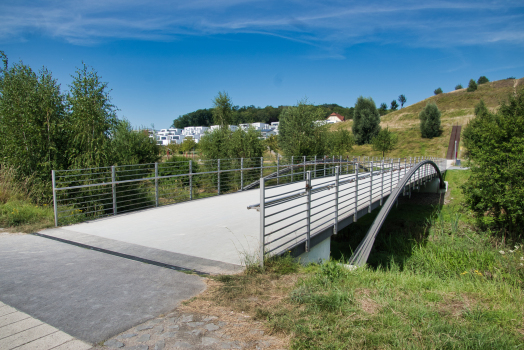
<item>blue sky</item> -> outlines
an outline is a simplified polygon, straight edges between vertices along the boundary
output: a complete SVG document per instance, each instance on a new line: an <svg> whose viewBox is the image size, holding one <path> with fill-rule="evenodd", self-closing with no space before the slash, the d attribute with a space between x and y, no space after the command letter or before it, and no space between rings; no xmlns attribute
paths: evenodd
<svg viewBox="0 0 524 350"><path fill-rule="evenodd" d="M21 60L35 69L46 66L66 91L71 81L71 74L84 62L93 67L109 85L113 102L120 110L118 114L127 118L136 126L169 127L175 117L202 108L209 108L218 91L227 91L235 105L292 105L304 97L314 104L333 103L351 107L360 95L372 97L377 104L390 102L405 93L409 105L430 96L437 87L449 92L459 83L466 86L470 79L485 75L491 80L524 76L524 1L314 1L230 0L160 1L125 0L47 1L3 0L0 4L0 47L8 56L11 63Z"/></svg>

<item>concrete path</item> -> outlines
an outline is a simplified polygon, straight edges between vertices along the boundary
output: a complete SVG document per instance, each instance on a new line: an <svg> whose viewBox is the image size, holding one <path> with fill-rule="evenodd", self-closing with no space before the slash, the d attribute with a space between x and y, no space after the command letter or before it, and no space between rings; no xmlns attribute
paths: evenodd
<svg viewBox="0 0 524 350"><path fill-rule="evenodd" d="M91 345L81 341L59 330L5 304L0 301L0 350L31 350L35 349L44 350L86 350L91 348Z"/></svg>
<svg viewBox="0 0 524 350"><path fill-rule="evenodd" d="M205 289L205 285L200 277L91 250L32 235L12 235L0 234L0 300L4 303L82 341L96 344L148 320L169 312L176 308L182 300L188 299Z"/></svg>

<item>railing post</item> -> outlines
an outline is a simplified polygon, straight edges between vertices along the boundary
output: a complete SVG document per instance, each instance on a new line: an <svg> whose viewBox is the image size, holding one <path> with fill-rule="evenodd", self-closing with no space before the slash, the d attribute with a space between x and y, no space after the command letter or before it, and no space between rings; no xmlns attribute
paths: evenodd
<svg viewBox="0 0 524 350"><path fill-rule="evenodd" d="M260 177L260 205L259 209L260 215L260 267L264 267L265 244L265 179Z"/></svg>
<svg viewBox="0 0 524 350"><path fill-rule="evenodd" d="M294 178L294 156L291 156L291 181L289 182L293 182Z"/></svg>
<svg viewBox="0 0 524 350"><path fill-rule="evenodd" d="M317 166L317 157L315 154L314 159L314 170L313 177L316 178Z"/></svg>
<svg viewBox="0 0 524 350"><path fill-rule="evenodd" d="M243 191L244 174L243 169L244 158L242 156L241 161L241 191ZM278 175L278 166L277 168L277 177Z"/></svg>
<svg viewBox="0 0 524 350"><path fill-rule="evenodd" d="M325 178L326 176L326 156L324 156L323 159L324 175Z"/></svg>
<svg viewBox="0 0 524 350"><path fill-rule="evenodd" d="M373 161L371 161L370 164L371 165L370 172L370 200L368 208L368 213L371 213L372 205L373 187Z"/></svg>
<svg viewBox="0 0 524 350"><path fill-rule="evenodd" d="M355 164L355 203L354 222L357 222L358 216L358 180L359 168L359 164L357 161Z"/></svg>
<svg viewBox="0 0 524 350"><path fill-rule="evenodd" d="M113 166L111 167L112 173L112 187L113 211L113 215L117 215L117 209L116 190L116 182L115 184L116 179L115 166Z"/></svg>
<svg viewBox="0 0 524 350"><path fill-rule="evenodd" d="M58 219L57 204L56 191L56 187L55 170L52 170L52 182L53 198L54 216L55 227L59 226L58 225Z"/></svg>
<svg viewBox="0 0 524 350"><path fill-rule="evenodd" d="M280 161L280 157L277 153L277 185L279 184L280 172L279 174L280 163L279 165Z"/></svg>
<svg viewBox="0 0 524 350"><path fill-rule="evenodd" d="M384 177L384 159L382 159L381 162L381 193L380 206L384 205L383 204L383 195Z"/></svg>
<svg viewBox="0 0 524 350"><path fill-rule="evenodd" d="M263 157L261 157L260 160L260 172L261 172L260 176L261 178L264 177L263 174Z"/></svg>
<svg viewBox="0 0 524 350"><path fill-rule="evenodd" d="M218 159L217 168L217 185L218 195L220 195L220 159Z"/></svg>
<svg viewBox="0 0 524 350"><path fill-rule="evenodd" d="M158 207L159 198L158 185L158 164L159 163L155 162L155 207Z"/></svg>
<svg viewBox="0 0 524 350"><path fill-rule="evenodd" d="M332 156L332 164L334 167L335 162L335 156ZM333 167L332 173L334 170L334 169Z"/></svg>
<svg viewBox="0 0 524 350"><path fill-rule="evenodd" d="M305 251L308 252L310 251L310 237L311 231L310 233L311 227L311 173L312 172L308 171L306 177L306 190L307 194L306 198L307 202L307 211L306 216L307 214L306 232L307 236L306 241L306 247Z"/></svg>
<svg viewBox="0 0 524 350"><path fill-rule="evenodd" d="M391 157L390 164L390 172L391 170L390 178L391 176L390 183L390 195L392 194L393 176L393 160Z"/></svg>
<svg viewBox="0 0 524 350"><path fill-rule="evenodd" d="M338 234L338 214L339 194L339 184L340 166L335 167L335 217L334 230L334 234Z"/></svg>
<svg viewBox="0 0 524 350"><path fill-rule="evenodd" d="M306 156L303 156L303 180L305 179L306 173Z"/></svg>
<svg viewBox="0 0 524 350"><path fill-rule="evenodd" d="M189 163L189 196L190 198L188 199L192 200L193 198L192 178L192 160L190 160Z"/></svg>

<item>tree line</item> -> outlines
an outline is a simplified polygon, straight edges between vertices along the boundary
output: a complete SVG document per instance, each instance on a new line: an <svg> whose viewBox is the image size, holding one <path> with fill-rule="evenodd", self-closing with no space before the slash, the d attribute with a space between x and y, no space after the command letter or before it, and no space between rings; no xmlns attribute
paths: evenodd
<svg viewBox="0 0 524 350"><path fill-rule="evenodd" d="M95 70L84 64L72 75L73 80L67 93L62 93L60 85L49 70L44 67L37 73L21 61L9 66L7 56L0 51L3 63L0 72L0 167L15 169L19 179L31 179L36 200L48 200L50 195L51 169L89 168L113 165L154 162L159 159L159 146L146 134L133 130L130 122L117 116L118 109L111 103L110 90L107 83L103 82Z"/></svg>

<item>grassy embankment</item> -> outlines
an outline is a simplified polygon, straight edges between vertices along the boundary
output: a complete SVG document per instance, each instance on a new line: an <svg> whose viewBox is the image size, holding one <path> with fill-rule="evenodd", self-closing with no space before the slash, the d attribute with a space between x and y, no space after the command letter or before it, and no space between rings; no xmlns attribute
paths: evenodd
<svg viewBox="0 0 524 350"><path fill-rule="evenodd" d="M469 175L469 171L449 171L446 176L451 188L445 198L433 198L434 203L428 203L428 196L422 195L403 200L397 209L391 212L376 241L367 267L349 271L333 261L323 265L300 267L289 257L269 261L264 272L251 267L242 275L217 277L210 284L210 288L194 302L208 301L225 310L232 310L250 315L256 320L264 322L269 332L289 341L292 349L389 349L394 348L411 349L501 349L520 348L524 342L524 307L523 298L524 258L521 242L501 239L488 232L481 232L476 229L467 210L463 206L463 198L459 187ZM349 231L339 233L332 244L332 257L348 256L366 232L375 213L350 226Z"/></svg>
<svg viewBox="0 0 524 350"><path fill-rule="evenodd" d="M497 110L502 101L506 101L509 95L524 87L524 78L516 80L501 80L479 85L476 92L468 92L464 89L454 91L433 96L414 104L381 117L381 127L388 127L398 135L399 141L397 149L387 155L393 157L400 157L418 155L445 157L453 124L466 126L469 120L473 118L475 105L482 99L488 108L493 111ZM431 139L423 139L420 135L420 129L419 112L430 102L436 103L442 114L441 121L444 133L439 137ZM382 155L372 150L371 145L355 146L351 153L355 155L376 156ZM332 131L341 128L351 130L352 120L343 123L333 124Z"/></svg>
<svg viewBox="0 0 524 350"><path fill-rule="evenodd" d="M34 203L31 198L29 180L21 183L15 180L13 171L6 169L0 169L0 227L12 232L34 232L40 229L53 226L54 223L52 206L46 204L39 205Z"/></svg>

